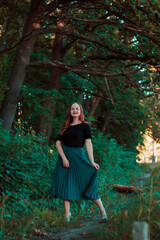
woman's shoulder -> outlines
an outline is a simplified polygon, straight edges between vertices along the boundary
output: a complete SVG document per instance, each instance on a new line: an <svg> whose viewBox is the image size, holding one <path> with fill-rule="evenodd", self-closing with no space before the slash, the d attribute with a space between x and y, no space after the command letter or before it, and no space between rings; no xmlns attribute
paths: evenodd
<svg viewBox="0 0 160 240"><path fill-rule="evenodd" d="M90 126L90 124L86 121L85 120L82 124L85 126Z"/></svg>
<svg viewBox="0 0 160 240"><path fill-rule="evenodd" d="M85 127L83 128L90 129L90 124L86 121L81 124Z"/></svg>

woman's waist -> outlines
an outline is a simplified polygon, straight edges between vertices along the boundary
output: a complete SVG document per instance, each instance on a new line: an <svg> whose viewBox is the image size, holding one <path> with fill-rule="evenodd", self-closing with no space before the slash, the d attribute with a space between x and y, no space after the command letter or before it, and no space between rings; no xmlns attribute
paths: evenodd
<svg viewBox="0 0 160 240"><path fill-rule="evenodd" d="M72 148L79 149L83 149L83 146L81 146L69 145L62 143L62 147L67 148L71 148L74 149Z"/></svg>

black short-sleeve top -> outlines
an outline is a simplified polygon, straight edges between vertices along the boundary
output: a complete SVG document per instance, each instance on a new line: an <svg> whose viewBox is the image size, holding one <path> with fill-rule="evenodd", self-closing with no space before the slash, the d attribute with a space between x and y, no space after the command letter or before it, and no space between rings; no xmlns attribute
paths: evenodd
<svg viewBox="0 0 160 240"><path fill-rule="evenodd" d="M83 147L85 143L85 140L90 138L91 139L92 139L90 125L87 123L82 123L74 125L68 127L67 129L62 135L58 134L57 140L61 141L63 145L74 147Z"/></svg>

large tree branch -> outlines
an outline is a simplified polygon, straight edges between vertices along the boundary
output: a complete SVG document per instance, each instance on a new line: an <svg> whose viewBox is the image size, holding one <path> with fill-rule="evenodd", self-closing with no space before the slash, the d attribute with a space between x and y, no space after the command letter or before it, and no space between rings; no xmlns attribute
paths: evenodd
<svg viewBox="0 0 160 240"><path fill-rule="evenodd" d="M119 54L126 55L128 55L119 50L114 49L112 48L108 45L101 41L100 40L88 37L88 36L77 33L71 32L63 28L59 28L56 27L52 28L42 28L39 30L34 30L29 34L28 35L23 37L18 43L11 47L0 52L1 53L6 52L4 51L10 50L14 48L19 45L22 41L25 41L34 36L37 35L51 33L61 33L71 37L73 37L77 39L81 39L87 41L98 44L98 45L108 49L108 50Z"/></svg>
<svg viewBox="0 0 160 240"><path fill-rule="evenodd" d="M77 33L71 32L63 28L59 28L56 27L52 28L42 28L38 30L39 29L32 30L29 34L25 36L18 42L14 45L9 48L5 49L2 51L0 51L0 55L1 54L5 52L13 49L17 47L22 41L26 41L38 34L41 35L39 34L56 33L61 33L71 37L72 37L76 38L73 40L75 41L75 39L79 39L86 41L91 42L108 49L110 51L119 54L123 56L131 56L129 53L129 55L126 53L120 50L113 48L100 40L93 38L91 38L85 35ZM137 57L136 58L137 60Z"/></svg>
<svg viewBox="0 0 160 240"><path fill-rule="evenodd" d="M116 60L123 60L121 61L125 60L123 61L130 60L136 60L141 62L145 62L149 60L148 57L143 57L133 56L129 55L131 56L114 55L103 56L101 55L91 55L93 56L85 57L87 58L77 60L77 64L83 64L88 62L92 60L99 60L103 61L107 62L105 61ZM152 61L152 59L150 59L150 64ZM137 65L139 64L134 64Z"/></svg>
<svg viewBox="0 0 160 240"><path fill-rule="evenodd" d="M23 37L20 41L11 47L2 51L0 51L0 55L1 54L16 47L23 41L25 41L34 36L34 34L39 34L56 33L61 33L66 35L70 37L72 37L76 39L80 39L86 41L91 42L108 49L108 50L117 54L119 54L122 56L131 57L131 55L132 54L128 54L123 51L116 49L108 45L102 41L98 39L88 37L88 36L81 34L73 32L71 32L63 28L64 29L60 28L53 27L55 28L42 28L38 30L34 30L29 34L28 35ZM146 35L143 35L147 38L148 38L154 42L158 45L160 45L157 41ZM142 31L142 29L135 29L137 31ZM136 55L134 59L137 59L137 57ZM116 23L116 22L117 21L113 22ZM129 29L132 30L134 30L133 29ZM132 60L133 58L132 56ZM133 56L133 54L132 55Z"/></svg>
<svg viewBox="0 0 160 240"><path fill-rule="evenodd" d="M94 38L91 38L85 35L69 31L63 28L63 29L58 28L54 27L56 28L44 29L39 30L41 31L36 31L35 34L39 34L56 33L62 33L68 36L73 37L79 39L83 39L81 40L87 41L98 44L98 45L108 49L110 51L112 51L116 53L120 53L126 55L124 52L120 51L117 50L112 48L108 45L104 43L104 42Z"/></svg>
<svg viewBox="0 0 160 240"><path fill-rule="evenodd" d="M130 56L131 54L126 53L123 51L117 49L110 46L104 42L100 40L95 38L91 38L85 35L69 31L66 29L62 28L58 28L54 27L56 28L42 29L38 30L34 33L36 34L40 34L55 33L61 33L70 37L72 37L86 41L91 42L97 44L102 47L106 48L107 49L111 52L125 56ZM157 43L159 42L156 42L157 45L160 45L160 44Z"/></svg>
<svg viewBox="0 0 160 240"><path fill-rule="evenodd" d="M42 28L38 30L34 30L29 34L28 35L23 37L20 41L11 47L2 51L0 51L0 55L1 54L9 50L13 49L19 45L22 41L25 41L34 36L34 34L39 34L56 33L61 33L66 35L70 37L74 37L76 39L80 39L86 41L91 42L108 49L108 50L117 54L119 54L123 56L131 56L131 54L128 54L123 51L116 49L108 45L102 41L98 39L88 37L88 36L81 34L69 31L63 28L59 28L55 27L53 28ZM147 38L148 38L158 45L160 45L157 41L150 37L146 35L143 35ZM134 29L137 31L142 31L142 29ZM131 31L133 29L129 27ZM115 22L116 24L116 21Z"/></svg>
<svg viewBox="0 0 160 240"><path fill-rule="evenodd" d="M137 25L132 23L131 25L123 23L121 23L120 24L119 19L115 20L109 19L85 19L68 16L64 16L67 18L77 21L91 23L105 23L103 24L107 23L111 25L118 25L124 28L125 29L126 29L138 32L148 32L148 29L143 27L137 26ZM160 35L160 33L156 32L152 31L154 32L150 32L151 35Z"/></svg>
<svg viewBox="0 0 160 240"><path fill-rule="evenodd" d="M111 52L115 52L113 53L119 54L123 56L129 56L132 54L130 53L131 54L126 53L123 51L117 49L110 46L104 42L100 40L95 38L91 38L85 35L69 31L63 28L58 28L54 27L56 28L45 29L41 29L36 31L35 34L39 34L56 33L61 33L70 37L72 37L86 41L94 43L109 50ZM136 58L137 60L137 57Z"/></svg>
<svg viewBox="0 0 160 240"><path fill-rule="evenodd" d="M119 19L115 20L111 19L91 19L79 18L70 16L66 16L63 18L66 18L81 22L88 23L102 23L104 24L108 23L110 25L117 25L122 27L127 30L137 32L141 32L148 33L148 28L146 28L138 26L137 25L132 23L132 24L121 23L120 24ZM154 32L150 32L150 34L156 36L160 35L160 33L158 32L152 31ZM50 19L58 19L61 17L59 16L51 16ZM99 24L101 25L103 24Z"/></svg>
<svg viewBox="0 0 160 240"><path fill-rule="evenodd" d="M37 67L43 65L52 65L50 66L61 68L67 71L70 71L76 73L83 73L87 74L100 76L103 77L116 77L123 76L132 75L138 72L142 69L149 63L150 63L150 60L148 60L148 61L141 65L141 67L137 69L123 72L117 73L109 72L108 74L107 70L105 73L103 69L98 70L94 70L93 68L82 67L82 66L69 65L59 62L44 61L40 62L34 62L29 64L28 67ZM140 85L138 83L134 83L138 86Z"/></svg>

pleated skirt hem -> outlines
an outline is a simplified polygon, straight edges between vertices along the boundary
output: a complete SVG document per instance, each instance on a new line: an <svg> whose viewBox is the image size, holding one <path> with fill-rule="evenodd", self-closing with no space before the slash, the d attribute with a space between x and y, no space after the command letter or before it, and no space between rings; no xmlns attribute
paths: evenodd
<svg viewBox="0 0 160 240"><path fill-rule="evenodd" d="M98 198L93 198L87 197L79 198L81 197L77 198L68 198L70 197L67 198L62 196L58 196L54 195L54 197L52 194L52 198L58 199L57 198L64 200L72 200L77 201L81 200L79 201L88 200L95 200L100 199L100 197Z"/></svg>
<svg viewBox="0 0 160 240"><path fill-rule="evenodd" d="M62 159L59 154L58 156L55 168L53 172L53 176L51 184L51 196L54 198L60 198L66 200L86 200L99 199L100 197L98 191L97 175L97 171L93 165L89 162L84 153L84 149L82 148L70 147L62 145L63 149L63 150L70 164L70 168L67 168L63 167L63 163Z"/></svg>

